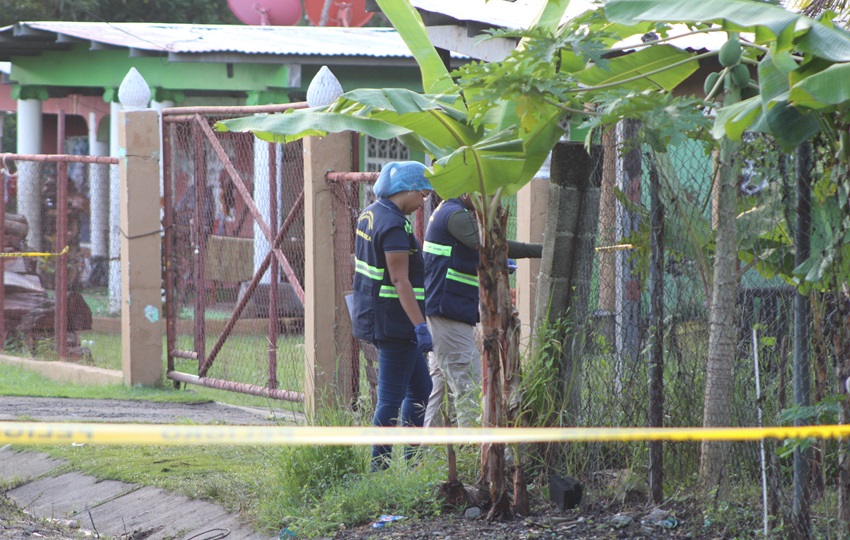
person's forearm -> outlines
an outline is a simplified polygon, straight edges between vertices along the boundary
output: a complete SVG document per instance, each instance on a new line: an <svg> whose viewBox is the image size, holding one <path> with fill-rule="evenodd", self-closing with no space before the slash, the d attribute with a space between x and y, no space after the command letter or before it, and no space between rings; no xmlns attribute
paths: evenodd
<svg viewBox="0 0 850 540"><path fill-rule="evenodd" d="M478 225L477 221L471 212L457 212L448 219L448 229L451 235L460 242L471 249L478 250L480 243L480 239ZM542 244L525 243L508 240L508 257L513 259L534 258L542 258Z"/></svg>
<svg viewBox="0 0 850 540"><path fill-rule="evenodd" d="M508 257L513 259L536 258L542 258L542 244L525 243L509 240L508 241Z"/></svg>

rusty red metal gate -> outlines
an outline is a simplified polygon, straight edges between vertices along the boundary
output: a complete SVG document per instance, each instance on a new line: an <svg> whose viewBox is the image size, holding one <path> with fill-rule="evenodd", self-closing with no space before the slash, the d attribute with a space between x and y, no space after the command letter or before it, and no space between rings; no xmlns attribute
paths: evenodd
<svg viewBox="0 0 850 540"><path fill-rule="evenodd" d="M215 133L213 123L225 118L305 107L300 103L282 106L214 108L176 108L163 110L163 202L167 355L167 375L170 380L290 401L303 401L303 345L304 265L304 196L303 159L300 142L287 145L266 143L249 134Z"/></svg>

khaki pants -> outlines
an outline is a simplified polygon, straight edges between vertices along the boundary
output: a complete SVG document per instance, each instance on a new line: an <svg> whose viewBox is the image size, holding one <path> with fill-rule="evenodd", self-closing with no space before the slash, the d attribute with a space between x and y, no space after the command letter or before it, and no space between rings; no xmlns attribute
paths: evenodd
<svg viewBox="0 0 850 540"><path fill-rule="evenodd" d="M444 425L443 412L446 406L446 392L447 388L457 416L457 426L468 427L480 425L481 403L481 371L480 354L475 337L476 327L465 323L438 316L428 316L427 320L433 341L433 350L429 355L428 361L433 387L428 403L424 423L425 427L436 427Z"/></svg>

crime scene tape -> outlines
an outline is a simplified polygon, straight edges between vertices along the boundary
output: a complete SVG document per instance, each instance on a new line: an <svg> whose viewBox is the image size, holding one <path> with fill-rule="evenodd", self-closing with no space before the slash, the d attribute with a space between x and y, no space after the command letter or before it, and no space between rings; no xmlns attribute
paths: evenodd
<svg viewBox="0 0 850 540"><path fill-rule="evenodd" d="M634 249L634 244L615 244L617 245L599 246L595 248L595 252L619 251L624 251Z"/></svg>
<svg viewBox="0 0 850 540"><path fill-rule="evenodd" d="M0 422L0 444L33 445L67 444L130 445L328 445L421 444L508 443L676 441L753 441L764 439L842 438L850 436L850 425L830 425L793 427L669 428L407 428L345 427L254 426L131 424Z"/></svg>
<svg viewBox="0 0 850 540"><path fill-rule="evenodd" d="M64 255L69 252L69 246L65 246L63 250L57 253L49 252L20 252L4 253L0 253L0 257L8 258L27 257L52 257Z"/></svg>

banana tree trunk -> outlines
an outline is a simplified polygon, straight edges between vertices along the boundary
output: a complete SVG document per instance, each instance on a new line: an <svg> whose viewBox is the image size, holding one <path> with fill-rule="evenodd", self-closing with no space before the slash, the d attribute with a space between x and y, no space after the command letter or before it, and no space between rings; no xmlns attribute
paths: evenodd
<svg viewBox="0 0 850 540"><path fill-rule="evenodd" d="M484 395L482 427L504 427L508 425L508 413L514 409L511 405L513 390L518 380L518 343L514 335L518 329L511 304L507 268L507 243L506 239L507 211L501 206L498 195L493 197L490 207L484 204L479 213L481 238L478 274L480 290L480 309L483 341L482 346L482 386ZM484 444L482 448L482 481L489 487L492 503L488 519L511 517L513 512L506 476L505 444ZM521 513L527 512L527 497L518 454L515 460L515 466L520 469L515 477L518 481L514 488L519 490L517 500L523 508L516 508Z"/></svg>

